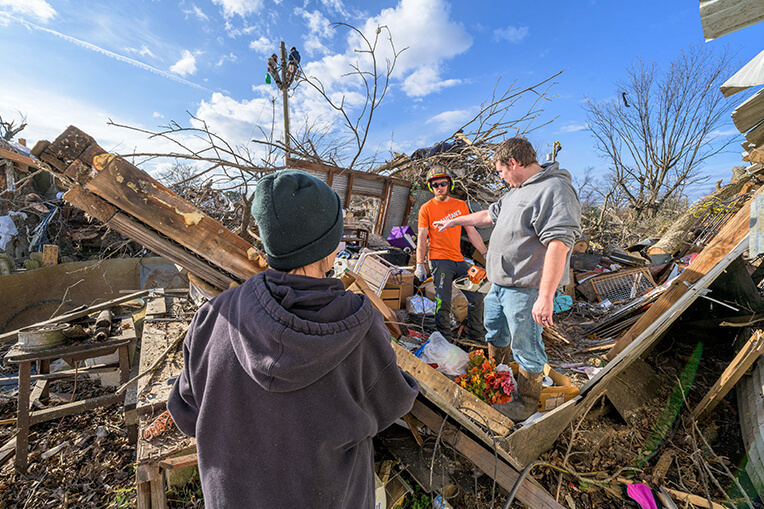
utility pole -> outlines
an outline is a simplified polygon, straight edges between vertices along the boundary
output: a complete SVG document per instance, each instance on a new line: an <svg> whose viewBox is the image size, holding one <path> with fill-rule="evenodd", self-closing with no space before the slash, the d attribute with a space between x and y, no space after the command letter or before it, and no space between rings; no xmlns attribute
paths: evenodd
<svg viewBox="0 0 764 509"><path fill-rule="evenodd" d="M285 159L288 160L290 155L290 142L289 119L288 92L287 81L288 70L285 42L281 40L280 48L281 52L282 82L285 85L282 90L283 96L283 113L284 121L285 143L286 152L285 153Z"/></svg>

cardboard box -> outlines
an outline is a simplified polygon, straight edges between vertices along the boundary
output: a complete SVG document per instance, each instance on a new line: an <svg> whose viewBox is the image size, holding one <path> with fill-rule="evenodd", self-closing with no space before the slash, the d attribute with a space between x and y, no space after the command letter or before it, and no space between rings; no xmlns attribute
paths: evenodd
<svg viewBox="0 0 764 509"><path fill-rule="evenodd" d="M451 311L455 318L460 322L466 321L468 310L468 302L466 298L458 288L452 285L452 294ZM431 300L437 302L434 285L432 281L431 281L424 285L424 289L426 297Z"/></svg>
<svg viewBox="0 0 764 509"><path fill-rule="evenodd" d="M408 271L404 271L398 274L394 274L389 277L385 287L381 292L380 296L385 303L393 309L403 309L406 304L406 299L414 294L414 274Z"/></svg>
<svg viewBox="0 0 764 509"><path fill-rule="evenodd" d="M569 378L551 368L549 364L545 364L544 370L544 374L553 380L555 385L550 387L543 387L538 406L538 411L543 412L551 410L576 397L579 393L579 389L573 386ZM517 362L511 362L509 365L515 377L519 370L519 366Z"/></svg>

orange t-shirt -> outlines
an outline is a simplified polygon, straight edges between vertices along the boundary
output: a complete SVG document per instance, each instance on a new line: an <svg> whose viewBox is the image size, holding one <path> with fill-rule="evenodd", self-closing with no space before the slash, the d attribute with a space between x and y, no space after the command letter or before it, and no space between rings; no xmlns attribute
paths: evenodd
<svg viewBox="0 0 764 509"><path fill-rule="evenodd" d="M454 227L441 232L433 226L433 222L446 218L450 219L470 213L466 203L462 200L450 197L447 201L441 202L434 198L424 204L420 209L418 223L419 228L428 227L429 251L429 260L444 259L455 261L463 261L463 256L460 251L461 227Z"/></svg>

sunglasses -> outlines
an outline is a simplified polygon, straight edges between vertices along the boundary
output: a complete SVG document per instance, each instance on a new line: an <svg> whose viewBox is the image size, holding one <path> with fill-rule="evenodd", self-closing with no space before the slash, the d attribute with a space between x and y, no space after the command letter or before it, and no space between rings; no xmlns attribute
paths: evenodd
<svg viewBox="0 0 764 509"><path fill-rule="evenodd" d="M451 184L447 181L441 181L439 182L430 183L433 188L446 187L447 187Z"/></svg>

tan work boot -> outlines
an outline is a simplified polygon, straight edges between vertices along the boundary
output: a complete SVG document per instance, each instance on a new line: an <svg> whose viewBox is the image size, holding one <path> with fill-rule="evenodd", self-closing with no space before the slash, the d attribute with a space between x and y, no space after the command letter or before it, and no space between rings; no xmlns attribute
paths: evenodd
<svg viewBox="0 0 764 509"><path fill-rule="evenodd" d="M489 343L488 344L488 354L489 358L493 358L497 366L500 364L508 364L511 360L511 346L503 347L497 347Z"/></svg>
<svg viewBox="0 0 764 509"><path fill-rule="evenodd" d="M494 408L514 422L520 422L525 420L536 412L538 407L542 386L543 373L534 373L526 371L520 367L517 376L517 391L513 396L512 400L508 403L494 405Z"/></svg>

